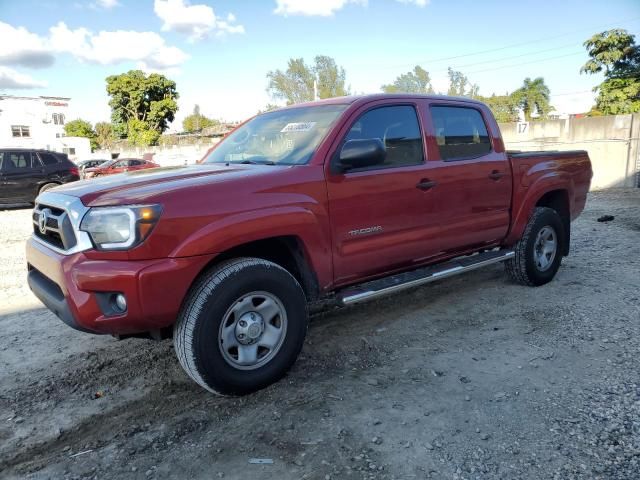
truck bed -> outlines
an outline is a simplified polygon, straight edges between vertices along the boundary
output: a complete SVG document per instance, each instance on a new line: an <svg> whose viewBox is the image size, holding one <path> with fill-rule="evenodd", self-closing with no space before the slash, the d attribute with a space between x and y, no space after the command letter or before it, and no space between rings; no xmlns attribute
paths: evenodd
<svg viewBox="0 0 640 480"><path fill-rule="evenodd" d="M551 150L528 151L514 150L507 150L507 155L511 158L524 158L545 157L549 156L554 158L560 158L582 156L588 156L588 152L584 150L565 150L567 151Z"/></svg>

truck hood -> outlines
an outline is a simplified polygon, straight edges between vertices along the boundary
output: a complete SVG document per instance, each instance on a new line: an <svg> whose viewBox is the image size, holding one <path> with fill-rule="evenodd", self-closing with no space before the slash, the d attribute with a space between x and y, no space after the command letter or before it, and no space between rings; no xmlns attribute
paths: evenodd
<svg viewBox="0 0 640 480"><path fill-rule="evenodd" d="M96 206L119 205L144 202L165 192L197 185L224 182L234 179L268 175L279 169L288 167L276 166L212 164L199 165L164 167L140 170L69 183L57 188L55 192L79 197L85 206Z"/></svg>

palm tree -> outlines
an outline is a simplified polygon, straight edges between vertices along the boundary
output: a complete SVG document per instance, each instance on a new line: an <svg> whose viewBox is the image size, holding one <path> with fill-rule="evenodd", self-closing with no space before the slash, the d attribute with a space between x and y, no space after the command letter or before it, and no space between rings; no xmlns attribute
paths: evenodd
<svg viewBox="0 0 640 480"><path fill-rule="evenodd" d="M550 91L543 78L539 77L533 80L528 77L525 79L522 87L514 92L514 96L519 106L523 110L526 121L530 121L532 113L536 111L539 116L543 117L551 110L550 101Z"/></svg>

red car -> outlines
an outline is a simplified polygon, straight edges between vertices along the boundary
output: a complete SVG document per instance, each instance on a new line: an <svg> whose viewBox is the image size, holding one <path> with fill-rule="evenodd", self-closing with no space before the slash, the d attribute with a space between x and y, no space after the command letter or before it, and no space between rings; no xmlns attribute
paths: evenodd
<svg viewBox="0 0 640 480"><path fill-rule="evenodd" d="M139 170L159 167L159 165L153 162L145 160L132 158L126 158L122 159L107 161L96 167L84 169L84 178L93 178L98 176L107 175Z"/></svg>
<svg viewBox="0 0 640 480"><path fill-rule="evenodd" d="M571 222L583 211L593 173L586 151L507 152L496 121L487 106L471 99L413 95L377 95L337 98L297 105L261 114L244 123L211 149L199 165L155 169L133 175L71 183L40 195L33 213L34 231L27 244L28 282L35 295L68 325L86 332L160 339L172 336L179 361L191 379L210 391L225 394L243 394L262 388L284 376L303 346L310 311L330 305L351 305L503 261L511 280L531 287L550 283L570 250Z"/></svg>

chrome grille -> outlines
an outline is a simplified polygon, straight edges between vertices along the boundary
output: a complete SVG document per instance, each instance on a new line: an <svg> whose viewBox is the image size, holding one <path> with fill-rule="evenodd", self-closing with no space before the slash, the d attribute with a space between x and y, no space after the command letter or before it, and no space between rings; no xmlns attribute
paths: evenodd
<svg viewBox="0 0 640 480"><path fill-rule="evenodd" d="M64 210L47 204L37 203L33 213L34 235L45 242L61 250L67 251L76 246L77 242L76 236L67 212Z"/></svg>
<svg viewBox="0 0 640 480"><path fill-rule="evenodd" d="M69 255L93 248L91 240L87 233L80 230L80 224L88 209L83 204L79 198L68 195L50 192L43 192L36 200L36 205L32 214L33 230L32 239L64 255Z"/></svg>

